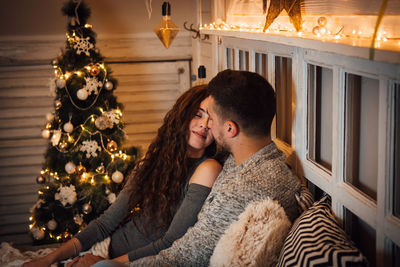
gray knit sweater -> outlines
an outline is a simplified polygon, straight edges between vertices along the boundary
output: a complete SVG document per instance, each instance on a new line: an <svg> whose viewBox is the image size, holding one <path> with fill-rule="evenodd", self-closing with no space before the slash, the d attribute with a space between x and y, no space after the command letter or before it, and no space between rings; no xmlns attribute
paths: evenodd
<svg viewBox="0 0 400 267"><path fill-rule="evenodd" d="M222 171L215 182L211 192L205 202L199 214L197 223L180 239L176 240L170 248L162 251L157 255L143 258L130 263L130 266L208 266L209 260L218 241L224 232L238 217L245 209L249 203L270 198L278 201L292 221L298 216L298 209L295 198L295 194L299 189L300 183L290 170L286 164L284 154L277 149L273 142L261 149L241 165L236 166L233 157L229 157L225 163Z"/></svg>

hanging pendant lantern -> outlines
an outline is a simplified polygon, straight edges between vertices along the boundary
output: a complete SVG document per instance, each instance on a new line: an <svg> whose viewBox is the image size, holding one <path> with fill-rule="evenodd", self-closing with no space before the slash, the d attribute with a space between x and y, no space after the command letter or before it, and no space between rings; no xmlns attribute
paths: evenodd
<svg viewBox="0 0 400 267"><path fill-rule="evenodd" d="M160 24L155 28L154 27L154 31L165 47L168 48L178 33L179 29L171 20L170 18L171 12L171 7L169 2L164 2L162 6L162 20Z"/></svg>

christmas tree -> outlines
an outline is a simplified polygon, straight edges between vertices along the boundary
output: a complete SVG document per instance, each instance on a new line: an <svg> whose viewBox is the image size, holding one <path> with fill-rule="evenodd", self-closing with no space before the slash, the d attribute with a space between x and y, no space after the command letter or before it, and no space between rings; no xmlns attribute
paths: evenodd
<svg viewBox="0 0 400 267"><path fill-rule="evenodd" d="M138 152L135 147L123 150L123 143L126 138L123 131L122 112L123 107L117 100L113 93L117 86L117 82L111 75L110 70L95 45L96 37L91 25L86 23L90 15L90 10L84 2L74 0L70 0L63 6L62 11L68 18L67 37L65 49L61 51L60 55L52 61L55 77L51 83L50 89L54 94L54 112L46 115L47 122L42 132L43 137L49 139L49 143L41 173L36 180L40 187L38 193L38 201L31 210L30 229L36 244L64 241L85 227L87 223L99 216L115 199L123 184L124 178L128 171L132 169L136 161Z"/></svg>

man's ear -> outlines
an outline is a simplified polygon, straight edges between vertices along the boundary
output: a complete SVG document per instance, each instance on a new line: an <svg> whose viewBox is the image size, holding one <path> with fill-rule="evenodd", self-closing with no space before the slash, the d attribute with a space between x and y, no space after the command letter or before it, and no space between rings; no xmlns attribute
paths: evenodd
<svg viewBox="0 0 400 267"><path fill-rule="evenodd" d="M237 136L239 132L239 128L237 124L235 122L231 121L226 121L225 124L225 130L227 134L228 137L232 138Z"/></svg>

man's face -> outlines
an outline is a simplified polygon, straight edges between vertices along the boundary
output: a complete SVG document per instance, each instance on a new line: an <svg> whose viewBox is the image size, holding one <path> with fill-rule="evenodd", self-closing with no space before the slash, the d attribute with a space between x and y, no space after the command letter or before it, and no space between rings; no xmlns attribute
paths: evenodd
<svg viewBox="0 0 400 267"><path fill-rule="evenodd" d="M210 128L211 132L214 137L215 141L219 147L221 149L225 150L230 151L229 147L226 141L226 139L224 133L224 122L216 112L216 105L217 105L213 97L211 96L209 97L208 106L209 118L208 127Z"/></svg>

